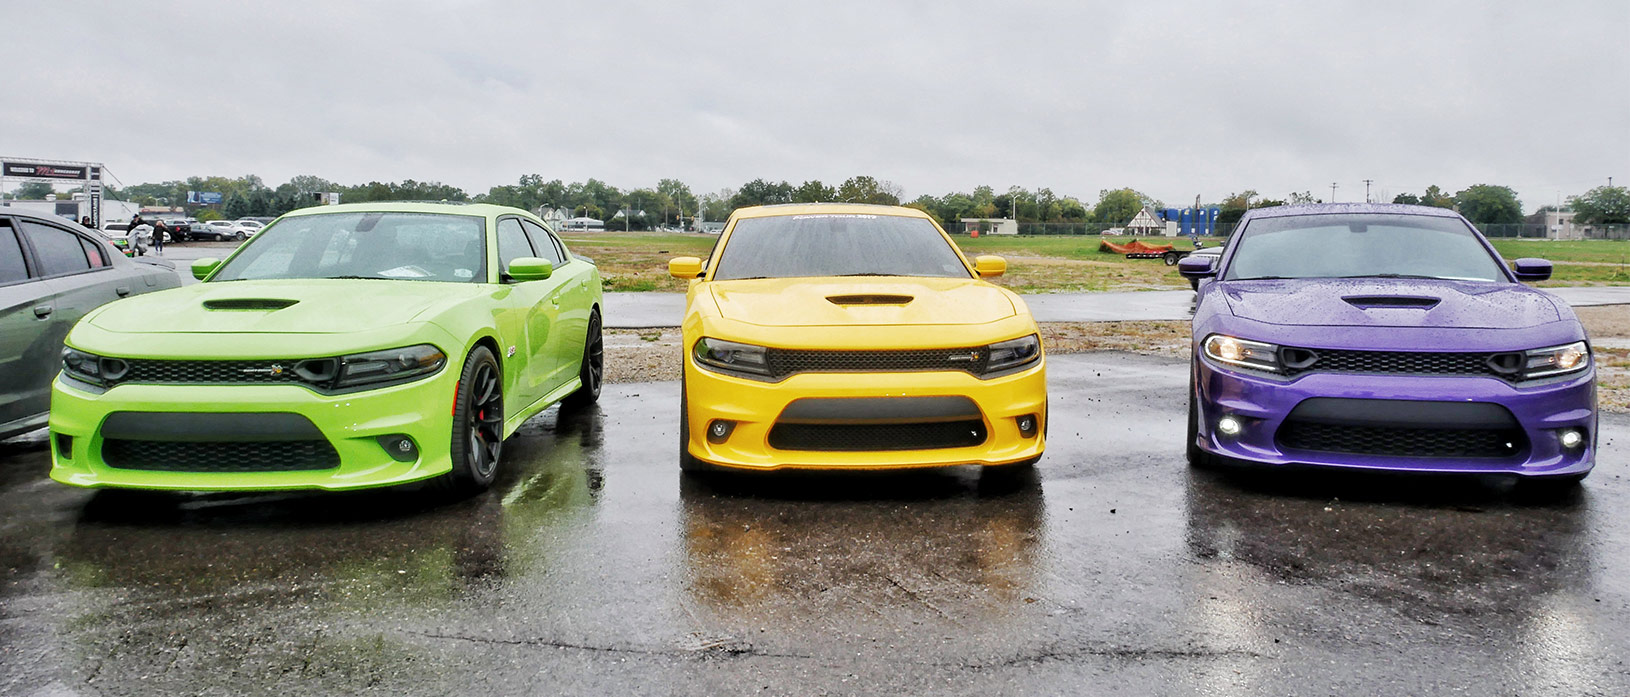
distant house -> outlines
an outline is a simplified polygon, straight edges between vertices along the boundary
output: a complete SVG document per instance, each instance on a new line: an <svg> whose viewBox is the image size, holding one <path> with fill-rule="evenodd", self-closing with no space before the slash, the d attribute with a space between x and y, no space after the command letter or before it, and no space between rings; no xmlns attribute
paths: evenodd
<svg viewBox="0 0 1630 697"><path fill-rule="evenodd" d="M981 234L1012 235L1018 235L1018 222L1014 219L964 218L960 220L965 234L977 231Z"/></svg>
<svg viewBox="0 0 1630 697"><path fill-rule="evenodd" d="M596 231L605 229L604 221L588 217L573 217L562 222L561 229L568 230L587 230Z"/></svg>
<svg viewBox="0 0 1630 697"><path fill-rule="evenodd" d="M570 216L568 212L564 209L560 209L545 206L538 208L535 212L540 218L551 226L557 228L561 228Z"/></svg>
<svg viewBox="0 0 1630 697"><path fill-rule="evenodd" d="M1527 224L1543 227L1545 237L1552 239L1584 239L1587 228L1578 227L1574 223L1575 212L1568 210L1557 210L1547 207L1547 209L1537 212L1526 219Z"/></svg>
<svg viewBox="0 0 1630 697"><path fill-rule="evenodd" d="M1151 235L1166 229L1166 223L1157 218L1149 209L1143 208L1124 227L1125 231L1130 234Z"/></svg>

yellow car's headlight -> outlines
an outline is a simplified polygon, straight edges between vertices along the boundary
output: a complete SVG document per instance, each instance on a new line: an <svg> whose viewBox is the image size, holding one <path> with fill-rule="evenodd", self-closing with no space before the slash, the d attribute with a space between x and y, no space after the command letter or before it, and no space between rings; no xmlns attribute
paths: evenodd
<svg viewBox="0 0 1630 697"><path fill-rule="evenodd" d="M984 375L989 376L993 374L1009 372L1034 362L1040 358L1040 341L1037 335L1033 334L1022 338L992 344L987 347L988 355Z"/></svg>
<svg viewBox="0 0 1630 697"><path fill-rule="evenodd" d="M693 356L698 364L727 373L743 374L747 376L766 378L771 376L765 347L734 342L714 338L704 337L697 341L693 349Z"/></svg>

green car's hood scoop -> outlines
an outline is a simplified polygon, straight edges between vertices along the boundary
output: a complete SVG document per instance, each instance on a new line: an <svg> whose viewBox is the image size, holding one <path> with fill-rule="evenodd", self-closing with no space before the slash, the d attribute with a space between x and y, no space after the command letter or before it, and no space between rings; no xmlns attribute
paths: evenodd
<svg viewBox="0 0 1630 697"><path fill-rule="evenodd" d="M378 280L282 280L201 283L163 292L144 294L113 303L94 313L87 321L102 329L122 333L336 333L363 332L409 322L431 307L484 292L487 288L479 284Z"/></svg>

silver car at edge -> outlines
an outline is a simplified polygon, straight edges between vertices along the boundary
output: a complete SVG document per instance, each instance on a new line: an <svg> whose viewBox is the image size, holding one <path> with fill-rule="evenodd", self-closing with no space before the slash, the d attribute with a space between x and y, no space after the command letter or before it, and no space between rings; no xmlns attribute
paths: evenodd
<svg viewBox="0 0 1630 697"><path fill-rule="evenodd" d="M58 219L12 212L0 207L0 440L46 426L51 382L60 369L63 340L74 324L90 310L130 295L178 287L181 279L168 260L130 260L115 249L105 235Z"/></svg>

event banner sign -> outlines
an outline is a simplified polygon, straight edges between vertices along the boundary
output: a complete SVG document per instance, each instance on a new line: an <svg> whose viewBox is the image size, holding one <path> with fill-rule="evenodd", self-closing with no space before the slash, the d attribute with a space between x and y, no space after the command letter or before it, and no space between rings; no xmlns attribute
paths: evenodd
<svg viewBox="0 0 1630 697"><path fill-rule="evenodd" d="M0 175L7 177L27 177L53 179L83 180L87 178L87 169L82 167L9 162L0 163Z"/></svg>

